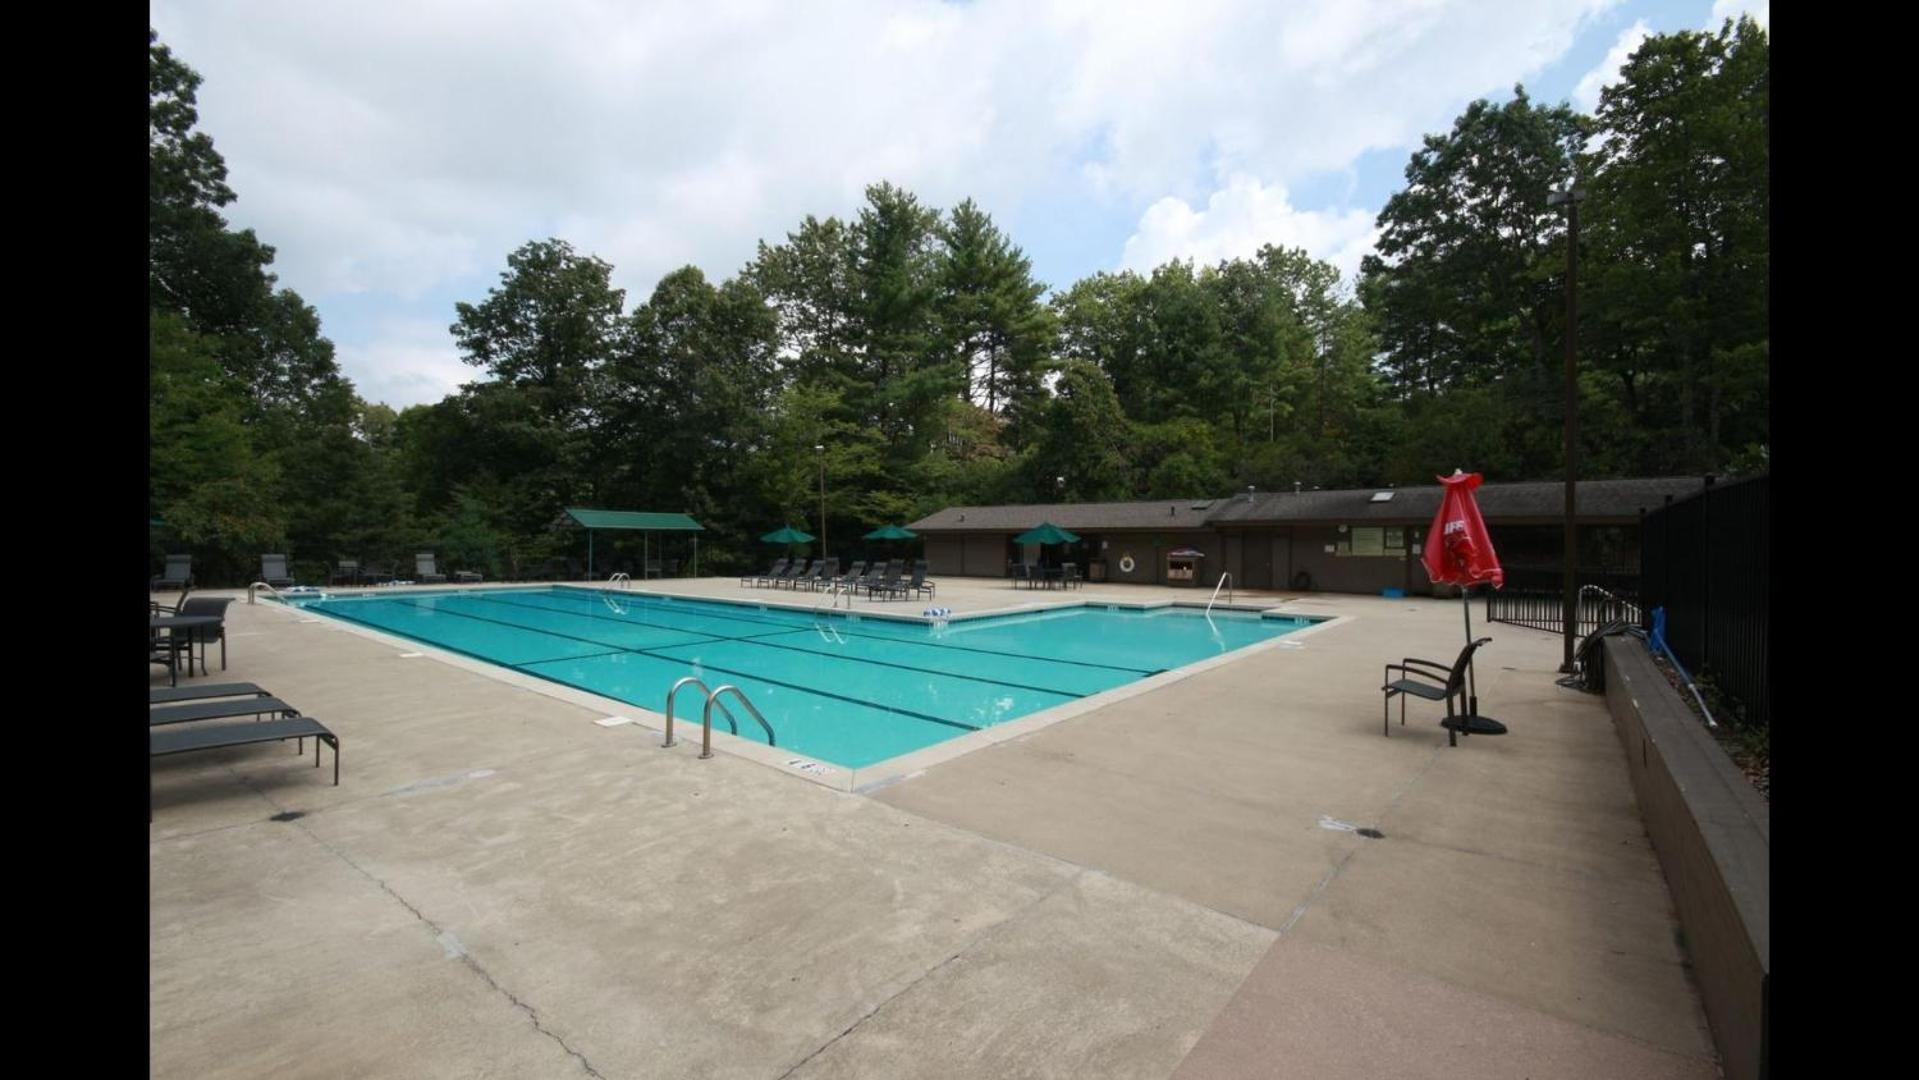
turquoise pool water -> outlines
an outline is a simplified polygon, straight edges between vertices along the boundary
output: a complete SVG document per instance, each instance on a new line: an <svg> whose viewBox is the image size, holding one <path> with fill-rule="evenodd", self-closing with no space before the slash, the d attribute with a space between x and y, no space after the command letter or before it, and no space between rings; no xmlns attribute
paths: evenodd
<svg viewBox="0 0 1919 1080"><path fill-rule="evenodd" d="M687 675L740 686L771 723L778 747L848 768L857 768L1301 629L1313 620L1168 608L1141 610L1081 606L933 625L784 608L560 587L524 590L474 590L296 600L295 606L464 653L495 664L659 712L671 684ZM702 697L688 689L676 705L696 736ZM737 707L740 736L764 742L767 736ZM716 708L715 727L731 731Z"/></svg>

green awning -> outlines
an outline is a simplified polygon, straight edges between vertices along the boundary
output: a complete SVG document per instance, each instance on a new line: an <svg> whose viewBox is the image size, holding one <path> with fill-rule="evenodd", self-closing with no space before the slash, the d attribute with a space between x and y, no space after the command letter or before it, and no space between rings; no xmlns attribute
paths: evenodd
<svg viewBox="0 0 1919 1080"><path fill-rule="evenodd" d="M652 531L705 531L703 527L688 515L675 513L639 512L569 508L565 512L577 523L589 529L610 529Z"/></svg>
<svg viewBox="0 0 1919 1080"><path fill-rule="evenodd" d="M866 534L863 539L872 540L900 540L917 538L918 534L899 526L889 524Z"/></svg>
<svg viewBox="0 0 1919 1080"><path fill-rule="evenodd" d="M1050 523L1042 524L1014 538L1015 543L1028 544L1048 544L1079 542L1079 536Z"/></svg>
<svg viewBox="0 0 1919 1080"><path fill-rule="evenodd" d="M764 535L760 538L763 542L778 544L795 544L811 542L816 538L809 534L795 529L790 526L786 526L781 529Z"/></svg>

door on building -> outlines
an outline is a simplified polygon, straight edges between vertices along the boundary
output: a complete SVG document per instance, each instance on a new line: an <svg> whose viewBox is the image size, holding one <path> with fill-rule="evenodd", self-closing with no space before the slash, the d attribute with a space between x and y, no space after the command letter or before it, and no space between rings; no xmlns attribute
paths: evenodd
<svg viewBox="0 0 1919 1080"><path fill-rule="evenodd" d="M1274 546L1271 533L1250 533L1244 538L1242 559L1245 572L1243 586L1248 589L1272 589L1272 554Z"/></svg>

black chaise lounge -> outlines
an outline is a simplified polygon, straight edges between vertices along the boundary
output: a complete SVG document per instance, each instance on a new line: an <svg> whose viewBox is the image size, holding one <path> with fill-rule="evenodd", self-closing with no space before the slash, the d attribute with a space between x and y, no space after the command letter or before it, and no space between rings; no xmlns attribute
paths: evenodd
<svg viewBox="0 0 1919 1080"><path fill-rule="evenodd" d="M189 589L192 583L191 562L191 555L167 555L165 563L165 572L150 579L150 592L176 589Z"/></svg>
<svg viewBox="0 0 1919 1080"><path fill-rule="evenodd" d="M762 574L744 576L741 580L742 585L758 585L775 580L784 573L792 560L788 558L783 558L776 561L768 571Z"/></svg>
<svg viewBox="0 0 1919 1080"><path fill-rule="evenodd" d="M416 570L415 581L424 584L446 583L447 577L437 571L434 553L416 553Z"/></svg>
<svg viewBox="0 0 1919 1080"><path fill-rule="evenodd" d="M271 693L253 683L242 682L164 689L150 689L149 705L164 705L190 701L246 696L271 697Z"/></svg>
<svg viewBox="0 0 1919 1080"><path fill-rule="evenodd" d="M286 554L262 554L261 559L261 581L275 589L292 587L295 583L289 572Z"/></svg>
<svg viewBox="0 0 1919 1080"><path fill-rule="evenodd" d="M329 578L329 585L344 584L351 586L358 584L361 576L360 565L357 560L339 560Z"/></svg>
<svg viewBox="0 0 1919 1080"><path fill-rule="evenodd" d="M1390 700L1396 695L1401 696L1401 723L1405 724L1405 695L1417 696L1425 700L1446 702L1446 718L1441 723L1449 730L1449 745L1457 746L1458 718L1467 713L1468 677L1473 655L1479 647L1490 642L1491 638L1481 638L1471 642L1464 648L1450 668L1435 661L1406 658L1401 664L1386 664L1383 679L1383 733L1390 736ZM1400 679L1391 678L1394 671L1402 673ZM1455 712L1455 698L1459 708Z"/></svg>
<svg viewBox="0 0 1919 1080"><path fill-rule="evenodd" d="M255 723L158 730L149 728L150 758L197 751L281 741L291 738L301 741L295 752L303 752L303 739L308 736L316 739L316 768L320 767L320 744L324 742L332 747L335 754L333 786L338 786L340 741L337 736L314 718L305 716L290 717ZM152 776L150 767L150 821L152 813Z"/></svg>
<svg viewBox="0 0 1919 1080"><path fill-rule="evenodd" d="M150 728L212 719L222 719L246 716L296 716L300 711L276 697L268 696L243 697L190 701L184 703L150 707Z"/></svg>
<svg viewBox="0 0 1919 1080"><path fill-rule="evenodd" d="M776 587L783 584L795 581L805 575L811 565L810 561L805 559L799 559L781 576L774 579L772 583Z"/></svg>

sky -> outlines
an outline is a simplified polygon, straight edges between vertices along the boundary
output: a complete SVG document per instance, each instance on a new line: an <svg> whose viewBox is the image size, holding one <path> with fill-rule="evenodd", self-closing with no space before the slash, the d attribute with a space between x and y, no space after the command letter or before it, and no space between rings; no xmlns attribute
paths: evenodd
<svg viewBox="0 0 1919 1080"><path fill-rule="evenodd" d="M273 273L317 309L344 371L366 399L400 407L439 400L480 373L462 362L449 331L458 301L482 301L519 245L555 236L610 263L631 310L666 272L691 263L716 282L739 273L761 242L778 243L807 216L856 216L867 185L886 179L942 210L971 196L1032 260L1036 278L1058 289L1100 270L1147 270L1176 257L1212 264L1272 244L1303 248L1352 276L1376 237L1376 218L1424 134L1443 132L1473 99L1508 100L1517 82L1535 99L1589 108L1645 34L1712 27L1744 11L1766 24L1770 0L1203 0L1177 4L1106 0L843 0L811 5L782 0L380 0L153 0L149 22L178 57L202 75L199 130L212 136L239 197L224 213L277 250Z"/></svg>

